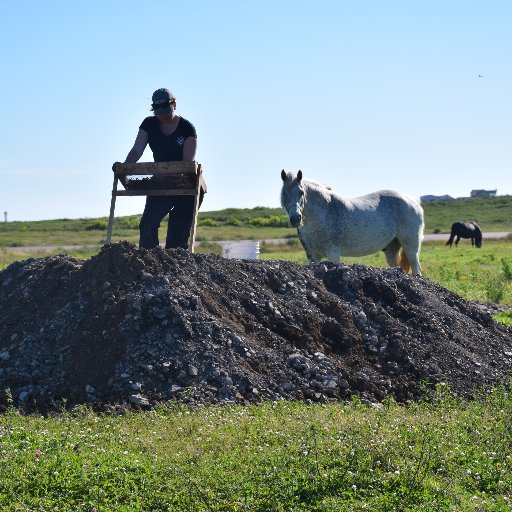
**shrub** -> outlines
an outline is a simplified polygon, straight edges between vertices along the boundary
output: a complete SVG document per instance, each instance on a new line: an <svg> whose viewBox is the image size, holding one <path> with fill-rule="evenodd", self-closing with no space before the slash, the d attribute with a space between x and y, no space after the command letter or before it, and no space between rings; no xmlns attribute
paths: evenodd
<svg viewBox="0 0 512 512"><path fill-rule="evenodd" d="M128 217L121 217L120 219L116 219L115 226L119 229L123 228L128 229L138 229L139 227L140 220L140 216L132 216Z"/></svg>
<svg viewBox="0 0 512 512"><path fill-rule="evenodd" d="M85 229L86 230L106 230L108 226L108 224L106 220L99 220L86 224Z"/></svg>
<svg viewBox="0 0 512 512"><path fill-rule="evenodd" d="M505 325L512 326L512 311L506 311L504 312L500 312L493 315L493 319L496 321L500 322Z"/></svg>
<svg viewBox="0 0 512 512"><path fill-rule="evenodd" d="M202 218L204 219L199 218L197 222L198 227L199 226L210 227L216 227L220 225L221 224L217 221L211 218Z"/></svg>
<svg viewBox="0 0 512 512"><path fill-rule="evenodd" d="M499 303L503 298L505 294L505 283L501 279L497 278L489 278L486 282L484 286L487 298L490 302Z"/></svg>
<svg viewBox="0 0 512 512"><path fill-rule="evenodd" d="M285 215L274 215L267 217L257 217L250 220L250 224L253 226L264 227L288 227L288 217Z"/></svg>
<svg viewBox="0 0 512 512"><path fill-rule="evenodd" d="M242 224L242 222L236 217L231 215L227 217L226 222L227 225L237 226L241 226Z"/></svg>
<svg viewBox="0 0 512 512"><path fill-rule="evenodd" d="M502 258L501 261L503 273L506 280L512 280L512 266L506 259Z"/></svg>

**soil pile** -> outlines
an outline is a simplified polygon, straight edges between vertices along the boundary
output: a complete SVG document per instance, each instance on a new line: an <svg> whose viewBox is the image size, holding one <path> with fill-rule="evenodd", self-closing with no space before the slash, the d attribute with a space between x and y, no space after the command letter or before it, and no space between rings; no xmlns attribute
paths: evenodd
<svg viewBox="0 0 512 512"><path fill-rule="evenodd" d="M401 402L418 398L424 390L423 383L447 382L460 395L470 396L475 388L507 381L512 364L512 330L493 321L487 308L470 303L425 278L408 276L401 269L378 269L355 265L320 263L303 266L283 261L227 260L213 254L195 256L183 250L139 249L126 241L104 247L99 254L86 262L64 255L15 262L0 273L0 400L6 404L4 389L9 388L16 405L45 410L58 406L64 396L69 404L88 402L106 408L129 403L146 408L159 401L178 400L191 404L240 403L286 399L320 402L357 397L376 403L390 396Z"/></svg>

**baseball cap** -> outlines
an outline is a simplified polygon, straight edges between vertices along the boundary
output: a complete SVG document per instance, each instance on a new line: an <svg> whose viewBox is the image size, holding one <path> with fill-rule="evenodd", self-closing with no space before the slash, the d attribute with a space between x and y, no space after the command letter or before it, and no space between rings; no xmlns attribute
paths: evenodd
<svg viewBox="0 0 512 512"><path fill-rule="evenodd" d="M152 110L157 114L166 114L171 112L171 104L176 98L168 89L164 88L160 88L153 93L152 98Z"/></svg>

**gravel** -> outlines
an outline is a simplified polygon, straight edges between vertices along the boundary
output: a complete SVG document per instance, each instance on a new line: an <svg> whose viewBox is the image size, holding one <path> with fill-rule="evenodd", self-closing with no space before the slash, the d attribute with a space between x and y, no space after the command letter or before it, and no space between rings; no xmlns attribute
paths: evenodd
<svg viewBox="0 0 512 512"><path fill-rule="evenodd" d="M300 265L285 261L229 260L213 254L191 254L184 250L140 249L126 241L103 247L99 254L84 262L64 254L16 262L0 272L0 408L6 408L9 392L16 406L43 412L84 402L102 411L127 407L150 408L159 402L176 401L190 405L254 403L264 400L299 400L314 404L358 398L374 405L390 397L403 403L421 398L434 385L444 383L459 395L472 398L477 390L508 382L512 365L512 329L491 320L492 305L473 304L424 277L407 275L401 270L328 263Z"/></svg>

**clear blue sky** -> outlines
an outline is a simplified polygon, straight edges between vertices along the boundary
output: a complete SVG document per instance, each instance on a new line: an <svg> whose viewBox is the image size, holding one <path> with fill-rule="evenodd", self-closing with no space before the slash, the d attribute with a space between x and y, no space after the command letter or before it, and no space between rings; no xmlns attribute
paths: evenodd
<svg viewBox="0 0 512 512"><path fill-rule="evenodd" d="M28 220L109 216L113 161L123 161L133 143L141 121L148 115L153 90L167 86L177 96L177 112L195 125L198 133L197 160L203 164L208 190L202 209L208 211L232 207L279 206L280 169L302 170L304 175L327 184L349 198L383 188L397 189L415 197L426 194L468 196L472 188L498 189L498 194L512 194L512 1L404 0L278 0L96 1L2 2L0 13L0 145L0 214L7 210L9 220ZM142 213L144 198L117 198L116 215ZM141 161L153 160L148 148Z"/></svg>

